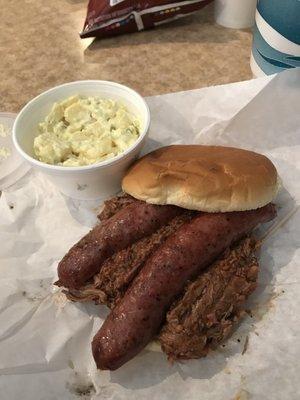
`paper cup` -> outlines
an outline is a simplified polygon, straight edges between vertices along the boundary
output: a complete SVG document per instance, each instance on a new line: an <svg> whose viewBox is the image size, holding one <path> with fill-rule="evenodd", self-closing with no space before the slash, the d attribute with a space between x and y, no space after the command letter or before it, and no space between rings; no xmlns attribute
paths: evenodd
<svg viewBox="0 0 300 400"><path fill-rule="evenodd" d="M283 2L280 0L260 0L258 4L255 19L256 23L253 32L253 38L252 55L250 64L254 76L269 75L280 72L288 68L300 67L300 1L296 0L286 0Z"/></svg>
<svg viewBox="0 0 300 400"><path fill-rule="evenodd" d="M257 0L215 0L215 19L218 24L225 27L239 29L248 28L254 26L255 17L255 13L257 2Z"/></svg>
<svg viewBox="0 0 300 400"><path fill-rule="evenodd" d="M150 121L150 112L145 100L135 91L123 85L117 83L105 81L80 81L72 82L55 87L43 93L32 100L21 110L15 121L13 128L13 142L20 155L36 169L45 174L58 188L64 194L72 198L84 200L89 200L107 198L120 190L121 180L129 166L137 159L148 133ZM90 96L97 96L117 100L125 104L127 108L139 117L141 122L141 131L138 140L126 151L115 157L95 164L79 167L70 167L51 165L41 162L35 158L33 147L34 138L37 134L37 127L39 122L45 119L53 104L76 94Z"/></svg>

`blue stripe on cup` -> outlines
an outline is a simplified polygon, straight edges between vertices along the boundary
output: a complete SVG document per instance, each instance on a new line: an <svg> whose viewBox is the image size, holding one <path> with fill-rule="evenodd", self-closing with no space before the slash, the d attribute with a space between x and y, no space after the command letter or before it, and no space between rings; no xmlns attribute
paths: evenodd
<svg viewBox="0 0 300 400"><path fill-rule="evenodd" d="M253 32L253 40L251 66L254 67L254 63L263 73L270 75L293 67L300 67L300 0L259 0L256 15L256 23Z"/></svg>
<svg viewBox="0 0 300 400"><path fill-rule="evenodd" d="M256 52L266 61L276 66L281 68L285 68L300 67L300 56L294 56L279 51L270 46L261 34L256 24L253 31L253 46L256 51L254 54L254 58Z"/></svg>
<svg viewBox="0 0 300 400"><path fill-rule="evenodd" d="M264 58L254 45L253 44L252 50L252 54L255 61L257 65L264 74L269 75L281 72L285 70L287 68L284 68L269 62L268 59ZM253 72L255 76L256 75L257 75L254 70Z"/></svg>
<svg viewBox="0 0 300 400"><path fill-rule="evenodd" d="M257 8L258 11L265 20L278 32L287 39L295 43L300 45L300 0L259 0Z"/></svg>

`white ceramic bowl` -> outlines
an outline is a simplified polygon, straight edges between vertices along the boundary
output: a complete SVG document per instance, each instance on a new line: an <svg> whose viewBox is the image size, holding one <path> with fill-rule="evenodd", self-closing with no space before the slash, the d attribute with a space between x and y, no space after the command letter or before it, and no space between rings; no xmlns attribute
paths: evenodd
<svg viewBox="0 0 300 400"><path fill-rule="evenodd" d="M137 159L148 132L150 121L150 112L145 100L135 91L123 85L114 82L95 80L86 80L67 83L53 88L41 94L33 99L21 110L16 119L13 128L13 142L20 155L35 168L46 174L51 181L58 187L61 192L73 198L80 199L93 199L104 198L116 193L120 190L120 182L125 172L132 162ZM91 165L78 167L69 167L50 165L39 161L34 157L33 146L34 138L39 133L37 129L39 122L43 121L49 113L54 102L60 101L76 94L90 96L97 96L121 101L132 112L140 118L141 124L141 132L137 141L123 153L111 159Z"/></svg>

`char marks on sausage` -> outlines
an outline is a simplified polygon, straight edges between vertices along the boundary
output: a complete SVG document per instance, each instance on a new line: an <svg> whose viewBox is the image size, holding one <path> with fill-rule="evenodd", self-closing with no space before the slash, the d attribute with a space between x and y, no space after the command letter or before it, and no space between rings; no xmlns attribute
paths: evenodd
<svg viewBox="0 0 300 400"><path fill-rule="evenodd" d="M173 218L165 225L160 228L154 233L136 242L130 246L116 253L104 262L99 273L94 276L92 282L89 282L78 289L70 289L64 292L71 301L92 301L108 305L109 307L113 307L125 293L129 285L138 273L152 253L172 234L181 226L186 222L190 221L196 213L185 209L182 214Z"/></svg>
<svg viewBox="0 0 300 400"><path fill-rule="evenodd" d="M100 271L103 262L117 252L128 247L137 241L152 234L169 221L176 216L182 214L183 209L173 206L158 206L136 200L123 207L113 215L102 223L93 228L90 232L71 248L58 265L58 274L59 280L57 284L63 287L76 289L81 287L87 281Z"/></svg>
<svg viewBox="0 0 300 400"><path fill-rule="evenodd" d="M133 203L137 201L136 199L131 196L127 194L123 194L119 196L116 196L110 199L105 201L104 204L102 211L97 216L100 221L103 221L109 219L119 211L124 208L128 205Z"/></svg>

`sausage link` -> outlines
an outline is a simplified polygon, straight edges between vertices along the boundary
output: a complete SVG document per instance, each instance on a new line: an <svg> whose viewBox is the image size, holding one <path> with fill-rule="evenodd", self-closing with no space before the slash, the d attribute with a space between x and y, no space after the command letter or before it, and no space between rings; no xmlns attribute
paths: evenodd
<svg viewBox="0 0 300 400"><path fill-rule="evenodd" d="M158 249L148 261L135 279L123 298L112 311L94 338L92 344L93 355L98 368L114 370L118 368L137 354L158 332L168 309L173 301L183 290L187 282L197 276L199 272L213 262L226 248L252 230L259 224L271 220L276 214L274 206L270 204L262 208L253 211L207 214L200 214L190 222L185 224Z"/></svg>
<svg viewBox="0 0 300 400"><path fill-rule="evenodd" d="M140 239L149 235L154 232L174 217L184 211L176 206L159 206L145 203L145 202L136 201L122 209L102 224L96 226L83 238L79 242L73 246L60 262L58 266L58 285L76 289L83 285L87 280L100 271L101 266L104 261L114 253L127 247Z"/></svg>

